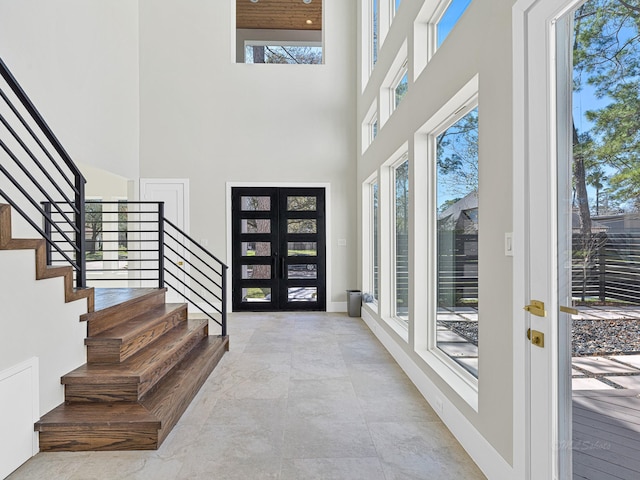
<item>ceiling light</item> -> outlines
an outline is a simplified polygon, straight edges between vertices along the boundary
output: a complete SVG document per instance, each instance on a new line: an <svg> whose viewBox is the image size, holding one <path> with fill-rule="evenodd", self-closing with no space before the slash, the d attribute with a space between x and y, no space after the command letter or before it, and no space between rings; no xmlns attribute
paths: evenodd
<svg viewBox="0 0 640 480"><path fill-rule="evenodd" d="M307 18L306 23L307 25L311 25L313 22L312 20L308 19Z"/></svg>
<svg viewBox="0 0 640 480"><path fill-rule="evenodd" d="M249 0L253 3L258 3L259 0Z"/></svg>
<svg viewBox="0 0 640 480"><path fill-rule="evenodd" d="M313 1L311 0L303 0L303 3L308 4L309 4Z"/></svg>

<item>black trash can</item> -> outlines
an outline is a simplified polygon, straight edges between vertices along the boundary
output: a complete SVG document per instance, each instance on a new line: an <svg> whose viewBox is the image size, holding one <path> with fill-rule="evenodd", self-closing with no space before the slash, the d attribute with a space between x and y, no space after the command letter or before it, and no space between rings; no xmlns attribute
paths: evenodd
<svg viewBox="0 0 640 480"><path fill-rule="evenodd" d="M348 315L351 317L361 317L362 294L360 290L347 290Z"/></svg>

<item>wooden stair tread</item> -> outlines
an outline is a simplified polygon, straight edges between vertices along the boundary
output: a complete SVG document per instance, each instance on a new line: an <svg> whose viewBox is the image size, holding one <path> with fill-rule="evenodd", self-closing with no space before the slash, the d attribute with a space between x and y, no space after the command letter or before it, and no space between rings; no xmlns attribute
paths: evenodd
<svg viewBox="0 0 640 480"><path fill-rule="evenodd" d="M209 323L205 320L195 320L191 319L164 335L154 343L154 348L146 348L119 364L85 364L62 377L62 384L78 384L129 383L142 382L147 376L152 374L158 367L174 360L191 338L204 328Z"/></svg>
<svg viewBox="0 0 640 480"><path fill-rule="evenodd" d="M142 297L149 295L157 294L161 290L167 291L166 289L152 288L98 288L96 291L96 297L95 301L96 307L96 312L104 310L108 308L119 306L126 302L138 300Z"/></svg>
<svg viewBox="0 0 640 480"><path fill-rule="evenodd" d="M161 428L161 421L145 407L137 403L122 403L97 403L85 404L81 403L69 404L63 403L42 417L36 424L36 431L44 431L50 428L61 427L96 426L105 426L110 427L127 426L131 424L145 424L149 427Z"/></svg>
<svg viewBox="0 0 640 480"><path fill-rule="evenodd" d="M119 343L123 343L133 338L142 333L154 324L162 322L165 318L173 314L184 310L186 312L187 308L187 304L163 304L140 315L113 327L85 340L85 345L89 345L105 341L113 341Z"/></svg>
<svg viewBox="0 0 640 480"><path fill-rule="evenodd" d="M166 288L154 288L152 289L98 289L97 297L95 301L94 311L81 315L80 320L88 322L88 335L92 337L119 324L144 313L150 309L165 303Z"/></svg>

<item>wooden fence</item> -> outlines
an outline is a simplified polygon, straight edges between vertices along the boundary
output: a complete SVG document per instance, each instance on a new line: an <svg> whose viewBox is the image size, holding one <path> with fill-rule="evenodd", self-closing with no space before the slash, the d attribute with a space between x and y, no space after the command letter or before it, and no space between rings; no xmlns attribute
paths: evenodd
<svg viewBox="0 0 640 480"><path fill-rule="evenodd" d="M573 234L572 285L573 297L581 300L592 299L597 299L602 302L613 300L640 303L640 233L597 233L585 238L580 234Z"/></svg>

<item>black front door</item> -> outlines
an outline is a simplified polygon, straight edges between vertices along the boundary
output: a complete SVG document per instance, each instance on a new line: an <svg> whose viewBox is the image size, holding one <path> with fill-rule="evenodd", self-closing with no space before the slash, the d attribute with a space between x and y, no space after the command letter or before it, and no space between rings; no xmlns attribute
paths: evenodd
<svg viewBox="0 0 640 480"><path fill-rule="evenodd" d="M274 188L238 187L232 189L232 287L233 311L321 310L326 310L325 261L325 190L321 188Z"/></svg>

